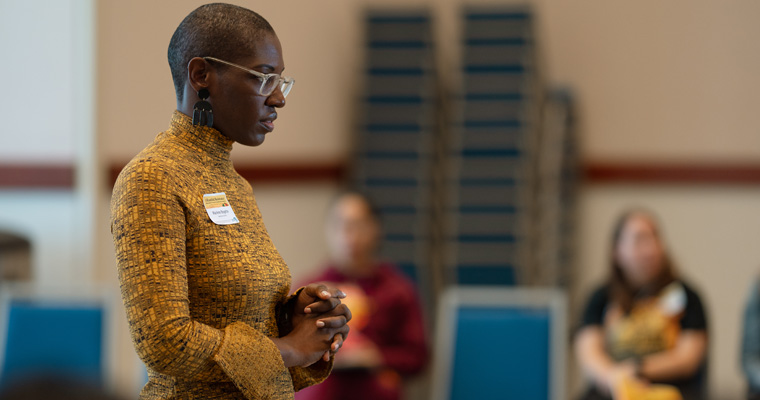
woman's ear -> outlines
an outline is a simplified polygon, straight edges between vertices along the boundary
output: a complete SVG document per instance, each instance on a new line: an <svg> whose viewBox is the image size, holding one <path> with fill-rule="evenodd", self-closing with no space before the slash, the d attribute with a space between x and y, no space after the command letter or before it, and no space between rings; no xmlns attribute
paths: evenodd
<svg viewBox="0 0 760 400"><path fill-rule="evenodd" d="M208 88L210 84L212 71L209 64L201 57L194 57L188 63L188 82L195 92L197 92L204 88Z"/></svg>

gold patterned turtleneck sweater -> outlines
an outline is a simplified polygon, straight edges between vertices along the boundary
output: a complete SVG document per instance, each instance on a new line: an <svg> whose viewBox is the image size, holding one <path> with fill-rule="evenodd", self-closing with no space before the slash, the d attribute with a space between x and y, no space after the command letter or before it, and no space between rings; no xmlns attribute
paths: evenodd
<svg viewBox="0 0 760 400"><path fill-rule="evenodd" d="M283 326L281 310L288 300L291 273L269 238L256 204L251 187L233 168L230 155L233 142L213 128L193 126L189 117L175 110L169 129L161 134L123 169L115 185L111 205L111 227L116 250L121 291L134 344L149 373L149 381L141 392L140 399L292 399L294 391L321 381L329 374L331 363L319 362L307 368L286 368L279 351L269 337L280 337L278 325ZM233 212L237 222L216 224L207 210L217 206ZM216 204L204 203L204 195L225 193L226 199Z"/></svg>

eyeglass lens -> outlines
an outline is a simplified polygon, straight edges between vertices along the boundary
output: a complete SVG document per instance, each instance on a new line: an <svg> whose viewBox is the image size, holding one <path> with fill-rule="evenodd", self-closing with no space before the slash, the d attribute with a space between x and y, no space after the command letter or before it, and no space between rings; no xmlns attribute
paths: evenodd
<svg viewBox="0 0 760 400"><path fill-rule="evenodd" d="M287 96L289 92L292 87L293 81L292 79L286 79L282 77L278 76L269 76L266 80L262 85L261 90L261 94L267 96L272 94L276 89L278 85L283 94L283 96Z"/></svg>

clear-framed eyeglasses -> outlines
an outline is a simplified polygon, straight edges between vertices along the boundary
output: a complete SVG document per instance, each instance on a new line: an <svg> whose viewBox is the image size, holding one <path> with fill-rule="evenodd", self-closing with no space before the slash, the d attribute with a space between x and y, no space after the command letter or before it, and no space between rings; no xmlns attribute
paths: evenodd
<svg viewBox="0 0 760 400"><path fill-rule="evenodd" d="M282 76L278 74L266 74L247 68L243 66L219 59L212 57L201 57L205 60L222 63L245 71L257 77L261 82L259 89L258 94L262 96L269 96L279 87L284 97L287 97L292 88L295 81L293 78Z"/></svg>

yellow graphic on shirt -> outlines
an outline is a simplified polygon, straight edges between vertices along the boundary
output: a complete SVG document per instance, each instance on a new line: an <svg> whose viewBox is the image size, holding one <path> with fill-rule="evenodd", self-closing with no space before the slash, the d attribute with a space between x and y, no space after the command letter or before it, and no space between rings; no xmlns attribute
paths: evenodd
<svg viewBox="0 0 760 400"><path fill-rule="evenodd" d="M225 193L218 193L214 194L208 194L204 195L203 199L204 207L207 209L212 208L216 208L220 207L229 206L229 204Z"/></svg>
<svg viewBox="0 0 760 400"><path fill-rule="evenodd" d="M682 285L676 284L666 287L657 297L636 301L630 313L626 316L618 310L612 309L607 321L606 338L608 350L613 359L620 361L634 357L640 357L672 349L675 345L681 330L680 321L686 305L685 292Z"/></svg>

